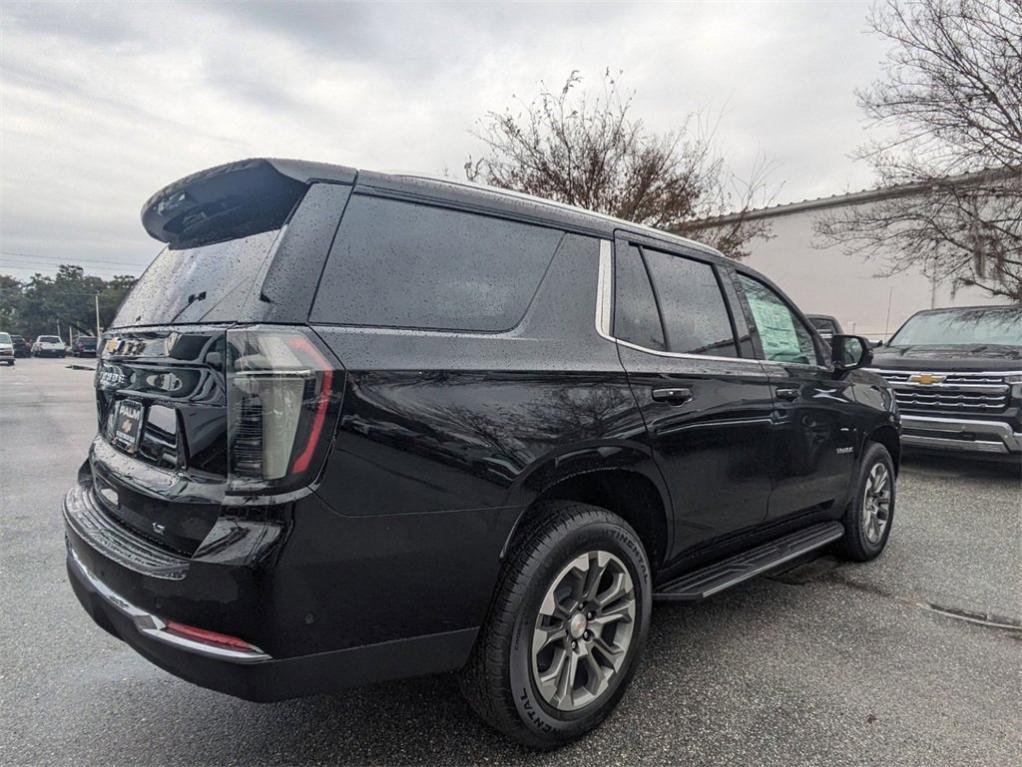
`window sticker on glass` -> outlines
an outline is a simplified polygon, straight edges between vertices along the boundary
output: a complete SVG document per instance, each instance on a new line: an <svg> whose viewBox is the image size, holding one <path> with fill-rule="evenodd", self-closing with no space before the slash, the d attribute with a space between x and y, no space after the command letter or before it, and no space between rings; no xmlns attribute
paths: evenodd
<svg viewBox="0 0 1022 767"><path fill-rule="evenodd" d="M764 285L756 280L740 275L759 334L765 360L811 364L815 363L815 353L811 337L781 298Z"/></svg>

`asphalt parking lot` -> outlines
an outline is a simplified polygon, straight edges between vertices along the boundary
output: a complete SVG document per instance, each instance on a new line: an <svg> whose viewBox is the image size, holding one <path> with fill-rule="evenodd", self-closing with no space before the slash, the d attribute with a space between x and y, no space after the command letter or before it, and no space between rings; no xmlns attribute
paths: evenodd
<svg viewBox="0 0 1022 767"><path fill-rule="evenodd" d="M908 460L902 474L892 538L884 556L868 565L848 565L825 556L775 576L757 580L697 606L656 606L644 664L617 712L592 736L557 752L538 755L503 741L472 717L450 676L420 679L278 704L251 704L192 686L161 672L91 623L66 584L60 505L96 427L91 371L68 369L78 360L25 360L0 371L0 644L0 764L446 764L927 765L1022 765L1022 546L1022 484L1017 470L950 459Z"/></svg>

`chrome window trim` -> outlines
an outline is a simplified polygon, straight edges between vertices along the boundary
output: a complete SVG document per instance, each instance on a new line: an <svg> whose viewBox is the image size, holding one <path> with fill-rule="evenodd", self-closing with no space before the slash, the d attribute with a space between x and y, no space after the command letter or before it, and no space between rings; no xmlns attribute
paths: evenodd
<svg viewBox="0 0 1022 767"><path fill-rule="evenodd" d="M607 340L618 342L612 335L613 283L613 266L612 253L613 243L608 240L600 240L600 247L597 293L596 316L595 320L597 333Z"/></svg>
<svg viewBox="0 0 1022 767"><path fill-rule="evenodd" d="M614 285L613 276L612 241L600 239L600 249L595 324L597 333L604 339L645 353L668 358L715 361L737 363L762 363L762 360L745 357L727 357L688 353L679 353L653 349L613 337L611 329Z"/></svg>
<svg viewBox="0 0 1022 767"><path fill-rule="evenodd" d="M613 241L601 239L600 246L595 324L598 335L611 342L653 355L670 358L739 363L757 363L761 365L776 365L829 372L829 368L817 365L766 360L753 357L732 357L687 353L679 353L653 349L614 337L611 330L612 318L614 281L613 276Z"/></svg>

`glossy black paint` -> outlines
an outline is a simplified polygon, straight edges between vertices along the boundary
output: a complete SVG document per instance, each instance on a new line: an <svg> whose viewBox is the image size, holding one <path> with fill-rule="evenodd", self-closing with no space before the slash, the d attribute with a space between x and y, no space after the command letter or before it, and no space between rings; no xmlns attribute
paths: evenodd
<svg viewBox="0 0 1022 767"><path fill-rule="evenodd" d="M328 668L339 686L395 676L382 668L366 672L363 663L390 664L402 675L455 668L463 662L486 613L507 547L523 517L539 497L569 497L609 506L639 530L661 581L699 562L777 533L781 526L840 516L864 443L883 431L897 445L897 420L887 384L864 371L836 372L830 366L783 366L761 362L756 328L730 263L703 246L580 211L455 184L276 161L241 167L273 185L272 170L308 186L283 228L264 274L238 322L306 324L341 363L335 371L341 409L327 458L313 484L281 497L231 493L227 483L224 337L231 324L115 327L104 337L96 377L99 433L79 479L88 500L149 545L181 558L188 575L177 582L157 579L142 566L126 567L86 530L69 524L68 543L104 582L142 610L254 643L275 658L262 683L235 669L157 646L118 621L79 578L75 592L97 620L159 664L186 678L245 697L269 699L331 688L316 669ZM563 236L522 318L512 329L498 333L354 326L310 319L319 280L351 194L386 196L555 227ZM727 303L740 358L659 355L614 341L600 325L601 301L613 301L612 285L600 281L615 238L703 258L714 267ZM110 419L119 400L143 402L147 422L137 455L111 445ZM175 236L154 206L146 225L162 238ZM216 169L199 175L205 195L219 183Z"/></svg>

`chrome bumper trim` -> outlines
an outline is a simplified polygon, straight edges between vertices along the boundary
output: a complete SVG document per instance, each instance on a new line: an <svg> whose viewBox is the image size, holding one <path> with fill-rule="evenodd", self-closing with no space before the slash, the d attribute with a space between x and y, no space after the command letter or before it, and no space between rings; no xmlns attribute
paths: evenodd
<svg viewBox="0 0 1022 767"><path fill-rule="evenodd" d="M1007 422L921 417L903 414L901 418L903 430L901 440L904 445L948 450L1006 454L1022 451L1022 433L1015 433ZM939 436L931 434L923 435L910 433L914 430L933 432L940 432ZM965 434L971 435L974 439L964 439Z"/></svg>
<svg viewBox="0 0 1022 767"><path fill-rule="evenodd" d="M131 621L140 633L159 642L200 655L214 659L244 664L272 660L271 656L253 646L251 651L244 651L195 641L167 631L165 622L158 617L136 606L115 592L91 572L79 557L73 546L67 545L71 560L82 576L103 599Z"/></svg>

